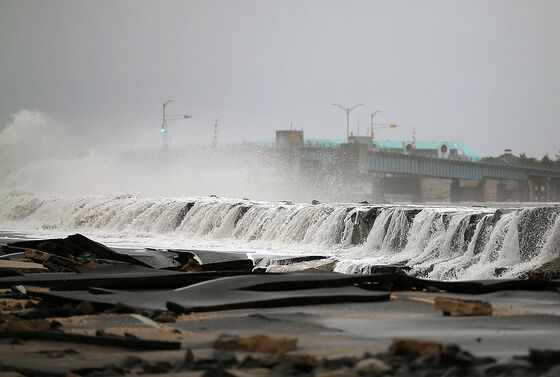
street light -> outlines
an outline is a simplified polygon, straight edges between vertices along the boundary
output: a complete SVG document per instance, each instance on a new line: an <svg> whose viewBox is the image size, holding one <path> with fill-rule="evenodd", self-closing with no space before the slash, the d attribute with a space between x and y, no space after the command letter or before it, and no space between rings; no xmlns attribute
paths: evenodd
<svg viewBox="0 0 560 377"><path fill-rule="evenodd" d="M191 114L166 114L166 108L170 103L175 101L172 98L163 103L162 118L162 124L160 130L161 135L162 133L162 141L164 149L167 149L168 145L168 141L167 132L168 126L167 122L171 120L184 119L188 119L193 118Z"/></svg>
<svg viewBox="0 0 560 377"><path fill-rule="evenodd" d="M392 128L396 128L398 124L390 123L374 123L373 121L375 116L383 111L379 110L374 112L371 115L371 138L373 142L374 140L374 129Z"/></svg>
<svg viewBox="0 0 560 377"><path fill-rule="evenodd" d="M346 112L347 124L347 141L348 141L350 133L349 128L349 118L350 112L359 106L363 106L364 105L363 103L357 104L349 108L347 108L337 103L333 103L332 105L334 106L338 106L339 107Z"/></svg>
<svg viewBox="0 0 560 377"><path fill-rule="evenodd" d="M371 114L371 122L370 120L371 127L370 125L371 129L372 141L373 139L373 129L374 125L373 121L375 116L384 111L378 110Z"/></svg>

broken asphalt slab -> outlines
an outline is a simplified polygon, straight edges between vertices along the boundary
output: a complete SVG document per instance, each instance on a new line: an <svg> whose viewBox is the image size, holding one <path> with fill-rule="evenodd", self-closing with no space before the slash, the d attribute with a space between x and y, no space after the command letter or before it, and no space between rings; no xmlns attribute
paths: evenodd
<svg viewBox="0 0 560 377"><path fill-rule="evenodd" d="M352 285L361 279L359 276L350 276L332 273L321 274L317 273L299 274L255 275L249 275L216 279L174 290L137 292L121 291L109 291L92 293L88 291L66 292L44 292L44 297L61 300L84 301L105 305L118 305L138 309L161 310L169 310L182 313L245 308L254 308L305 305L342 302L366 302L386 300L390 298L390 293L364 290Z"/></svg>

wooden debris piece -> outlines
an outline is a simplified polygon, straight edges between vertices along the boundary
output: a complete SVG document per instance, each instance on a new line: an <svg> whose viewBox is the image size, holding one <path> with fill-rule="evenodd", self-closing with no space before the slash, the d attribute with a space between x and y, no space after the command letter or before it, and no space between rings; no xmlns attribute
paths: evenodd
<svg viewBox="0 0 560 377"><path fill-rule="evenodd" d="M416 354L422 356L433 356L441 354L443 350L443 345L439 342L427 340L418 339L402 338L394 338L389 348L389 352L399 354Z"/></svg>
<svg viewBox="0 0 560 377"><path fill-rule="evenodd" d="M25 340L34 339L61 342L70 342L90 344L118 347L137 349L164 350L176 350L181 348L181 343L173 341L154 340L140 339L135 337L110 335L102 332L95 336L71 333L67 333L56 331L0 331L0 338L13 338Z"/></svg>
<svg viewBox="0 0 560 377"><path fill-rule="evenodd" d="M41 264L30 262L19 261L5 260L0 260L0 269L4 269L17 270L23 272L45 272L49 270Z"/></svg>
<svg viewBox="0 0 560 377"><path fill-rule="evenodd" d="M33 249L27 249L24 254L26 258L41 263L47 262L66 267L72 268L73 267L80 266L82 264L69 258L67 258L57 255Z"/></svg>
<svg viewBox="0 0 560 377"><path fill-rule="evenodd" d="M242 337L224 334L223 334L214 342L213 346L215 349L226 350L243 350L252 352L275 353L282 353L292 351L297 348L298 338L280 337L270 337L266 335L258 335L247 337Z"/></svg>
<svg viewBox="0 0 560 377"><path fill-rule="evenodd" d="M10 320L6 322L4 330L10 332L18 332L23 331L27 332L36 331L48 331L52 329L52 322L44 319L31 319L29 320Z"/></svg>
<svg viewBox="0 0 560 377"><path fill-rule="evenodd" d="M459 316L492 316L492 304L478 300L467 300L449 297L437 297L435 300L434 305L436 309L442 310L444 315Z"/></svg>

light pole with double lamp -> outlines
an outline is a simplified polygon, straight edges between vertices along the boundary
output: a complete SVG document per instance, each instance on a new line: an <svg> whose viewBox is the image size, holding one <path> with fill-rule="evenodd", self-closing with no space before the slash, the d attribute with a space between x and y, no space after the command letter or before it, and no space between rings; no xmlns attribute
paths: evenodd
<svg viewBox="0 0 560 377"><path fill-rule="evenodd" d="M361 106L365 105L363 103L357 104L353 106L348 108L341 105L337 103L333 103L333 106L337 106L339 107L346 112L347 128L347 141L348 143L350 134L349 127L349 116L351 111L360 106Z"/></svg>

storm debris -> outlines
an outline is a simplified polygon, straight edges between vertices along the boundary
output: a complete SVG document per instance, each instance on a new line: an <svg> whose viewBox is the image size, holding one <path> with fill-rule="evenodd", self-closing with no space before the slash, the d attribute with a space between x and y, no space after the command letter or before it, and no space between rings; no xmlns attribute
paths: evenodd
<svg viewBox="0 0 560 377"><path fill-rule="evenodd" d="M488 316L492 315L492 304L478 300L468 300L441 296L437 296L434 302L435 308L442 311L444 315L449 316Z"/></svg>
<svg viewBox="0 0 560 377"><path fill-rule="evenodd" d="M416 339L397 338L392 341L389 350L391 353L400 354L411 354L425 356L430 356L439 355L443 350L443 345L438 342L428 340Z"/></svg>
<svg viewBox="0 0 560 377"><path fill-rule="evenodd" d="M276 353L281 353L295 350L297 348L298 338L282 337L270 337L266 335L257 335L243 338L235 335L222 334L213 344L214 349L227 350L243 350L253 352Z"/></svg>

